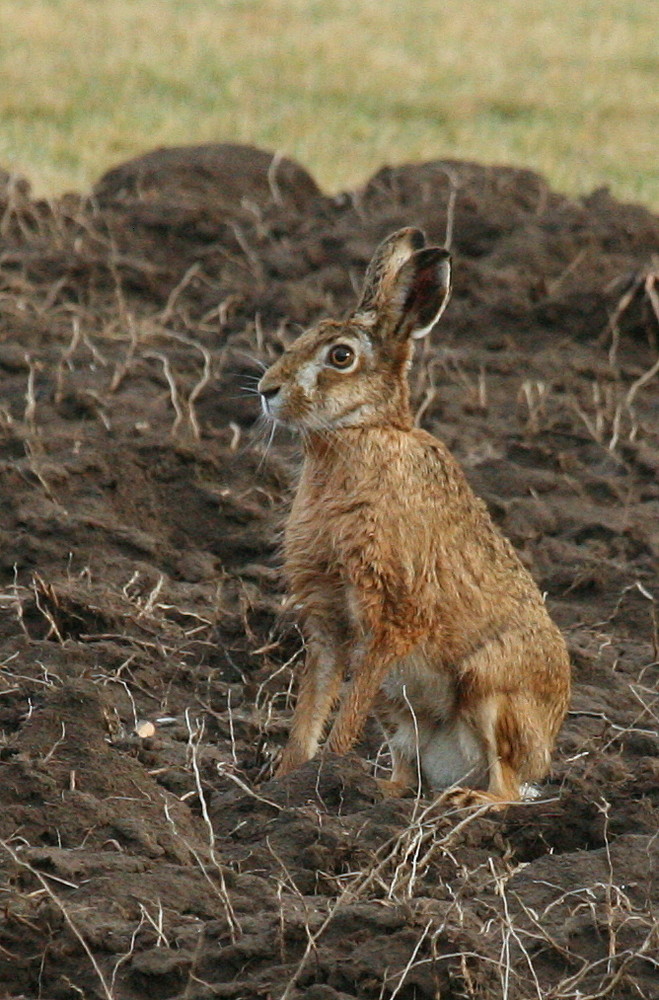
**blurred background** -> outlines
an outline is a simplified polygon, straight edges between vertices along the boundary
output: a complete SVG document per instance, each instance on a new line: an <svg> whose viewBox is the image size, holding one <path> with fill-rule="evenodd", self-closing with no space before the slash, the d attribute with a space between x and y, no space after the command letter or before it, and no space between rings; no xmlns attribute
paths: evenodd
<svg viewBox="0 0 659 1000"><path fill-rule="evenodd" d="M616 197L659 208L658 136L659 132L659 23L656 0L379 0L112 0L10 0L0 8L0 167L26 175L37 194L51 196L67 190L87 190L108 167L156 146L222 141L250 143L297 158L329 193L360 185L381 165L445 157L526 166L543 172L556 189L575 195L608 185Z"/></svg>

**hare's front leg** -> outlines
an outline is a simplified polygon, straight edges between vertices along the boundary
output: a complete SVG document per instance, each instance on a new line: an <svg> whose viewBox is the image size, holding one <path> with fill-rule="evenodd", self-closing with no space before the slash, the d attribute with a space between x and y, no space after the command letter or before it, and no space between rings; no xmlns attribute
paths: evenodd
<svg viewBox="0 0 659 1000"><path fill-rule="evenodd" d="M309 641L304 669L300 680L298 696L288 741L276 772L277 778L286 775L315 755L328 717L339 696L344 670L332 650Z"/></svg>
<svg viewBox="0 0 659 1000"><path fill-rule="evenodd" d="M347 692L343 698L327 742L327 750L343 755L349 751L360 736L368 715L373 706L383 680L394 659L391 645L388 649L386 643L377 643L367 649L361 660L353 669L353 675Z"/></svg>

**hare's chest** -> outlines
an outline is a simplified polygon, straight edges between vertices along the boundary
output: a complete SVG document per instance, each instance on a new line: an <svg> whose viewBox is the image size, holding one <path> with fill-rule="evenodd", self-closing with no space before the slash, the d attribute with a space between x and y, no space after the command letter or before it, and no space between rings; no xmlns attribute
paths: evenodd
<svg viewBox="0 0 659 1000"><path fill-rule="evenodd" d="M319 520L314 513L299 505L293 509L286 527L284 540L285 574L291 599L303 616L323 617L334 622L345 631L351 620L351 600L340 555L337 550L333 527L327 518Z"/></svg>

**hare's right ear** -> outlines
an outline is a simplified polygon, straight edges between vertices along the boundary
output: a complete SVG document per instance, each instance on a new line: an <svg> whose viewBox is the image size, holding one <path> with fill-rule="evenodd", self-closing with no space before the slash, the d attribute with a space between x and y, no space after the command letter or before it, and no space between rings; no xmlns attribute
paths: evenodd
<svg viewBox="0 0 659 1000"><path fill-rule="evenodd" d="M392 339L401 340L411 337L417 340L427 335L440 317L448 303L451 287L451 256L447 250L437 247L427 247L412 254L395 275L387 297L379 304L378 316L384 336Z"/></svg>
<svg viewBox="0 0 659 1000"><path fill-rule="evenodd" d="M421 230L411 227L407 227L394 232L378 246L366 271L362 292L356 312L380 311L384 304L391 296L394 281L402 266L411 258L413 254L425 245L425 236Z"/></svg>

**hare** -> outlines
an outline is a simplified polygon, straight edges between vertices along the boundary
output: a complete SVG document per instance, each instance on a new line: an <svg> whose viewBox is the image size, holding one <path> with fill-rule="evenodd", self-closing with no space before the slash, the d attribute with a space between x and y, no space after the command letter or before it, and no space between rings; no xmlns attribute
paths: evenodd
<svg viewBox="0 0 659 1000"><path fill-rule="evenodd" d="M355 744L371 709L382 725L393 759L392 779L379 782L386 795L448 789L462 804L502 804L520 799L525 784L546 775L554 739L568 705L571 668L562 635L549 617L537 587L510 544L493 525L483 502L474 495L457 463L442 442L414 426L407 379L415 339L427 336L444 309L450 293L451 259L447 250L427 245L421 230L405 227L380 244L368 268L358 306L345 321L324 320L300 336L263 375L258 386L265 416L301 432L305 458L285 533L285 573L306 640L306 656L291 732L276 775L281 777L315 755L333 706L341 701L326 744L329 750L343 755Z"/></svg>

